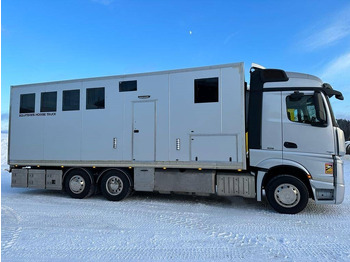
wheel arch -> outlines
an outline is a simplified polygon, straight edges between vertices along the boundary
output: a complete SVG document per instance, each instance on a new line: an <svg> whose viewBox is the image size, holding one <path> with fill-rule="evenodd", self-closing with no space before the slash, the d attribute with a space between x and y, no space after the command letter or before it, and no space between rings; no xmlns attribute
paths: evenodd
<svg viewBox="0 0 350 262"><path fill-rule="evenodd" d="M65 183L65 179L68 174L73 170L77 169L81 169L82 170L89 175L90 181L92 183L94 183L94 180L92 172L88 169L87 168L79 167L72 167L70 168L64 172L62 179L62 183L64 184Z"/></svg>
<svg viewBox="0 0 350 262"><path fill-rule="evenodd" d="M273 159L269 159L262 162L257 166L258 169L256 183L257 189L257 200L260 201L262 200L262 189L264 189L269 181L273 178L279 175L283 174L287 174L295 177L300 179L306 186L309 192L309 196L314 197L309 178L311 175L310 173L305 167L298 163L290 160Z"/></svg>
<svg viewBox="0 0 350 262"><path fill-rule="evenodd" d="M284 174L290 175L295 177L301 180L306 186L309 192L309 196L313 196L313 194L309 180L309 178L310 174L304 169L299 168L299 167L288 165L280 165L270 168L268 171L265 175L262 181L262 188L265 188L268 182L273 178L279 175Z"/></svg>
<svg viewBox="0 0 350 262"><path fill-rule="evenodd" d="M109 168L105 169L101 172L98 175L96 180L96 184L100 184L101 180L101 179L105 173L111 170L116 170L125 174L129 181L131 186L133 187L134 183L133 182L133 178L132 173L129 169L125 168Z"/></svg>

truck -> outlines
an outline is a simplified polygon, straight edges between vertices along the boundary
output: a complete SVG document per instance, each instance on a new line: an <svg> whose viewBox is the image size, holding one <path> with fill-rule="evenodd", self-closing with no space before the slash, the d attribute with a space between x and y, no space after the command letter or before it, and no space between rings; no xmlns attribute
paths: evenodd
<svg viewBox="0 0 350 262"><path fill-rule="evenodd" d="M12 187L64 190L72 197L82 199L99 192L108 200L119 201L125 198L133 191L155 192L169 194L174 193L196 195L240 196L268 202L272 208L281 213L294 214L303 210L311 198L318 204L341 204L344 198L343 162L341 158L345 153L345 143L343 131L338 127L329 99L333 97L343 100L342 94L315 76L276 69L267 69L254 63L250 70L250 83L245 82L244 63L227 64L175 70L60 81L12 86L10 100L8 163L10 167Z"/></svg>

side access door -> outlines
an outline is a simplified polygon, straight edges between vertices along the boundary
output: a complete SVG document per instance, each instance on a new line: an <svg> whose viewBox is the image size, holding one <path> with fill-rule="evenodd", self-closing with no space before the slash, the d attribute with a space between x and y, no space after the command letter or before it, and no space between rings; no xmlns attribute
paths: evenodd
<svg viewBox="0 0 350 262"><path fill-rule="evenodd" d="M138 161L155 161L155 157L156 151L155 152L156 144L156 101L143 101L141 102L133 102L133 125L132 129L133 135L132 145L133 149L133 160Z"/></svg>

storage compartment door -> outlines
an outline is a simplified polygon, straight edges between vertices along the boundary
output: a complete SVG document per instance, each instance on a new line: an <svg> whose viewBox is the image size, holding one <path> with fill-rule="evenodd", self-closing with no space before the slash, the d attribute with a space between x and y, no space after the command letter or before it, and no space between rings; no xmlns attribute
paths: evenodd
<svg viewBox="0 0 350 262"><path fill-rule="evenodd" d="M233 135L195 135L191 136L191 161L199 161L216 162L220 161L227 162L240 162L238 158L238 150L242 150L238 147L237 135L231 134Z"/></svg>

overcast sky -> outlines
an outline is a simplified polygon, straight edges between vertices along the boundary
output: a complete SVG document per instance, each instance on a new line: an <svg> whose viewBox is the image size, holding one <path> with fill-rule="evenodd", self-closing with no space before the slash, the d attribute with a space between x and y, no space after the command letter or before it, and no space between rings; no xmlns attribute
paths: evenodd
<svg viewBox="0 0 350 262"><path fill-rule="evenodd" d="M345 101L332 100L336 117L350 119L350 2L345 0L304 1L232 1L178 0L174 1L160 0L155 1L109 0L3 0L1 25L2 43L1 113L5 122L9 108L9 85L130 73L135 73L237 62L245 62L246 78L251 63L255 62L269 68L279 68L287 70L312 74L320 77L344 94Z"/></svg>

